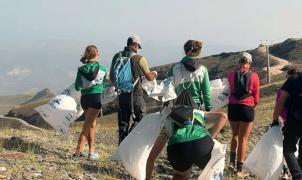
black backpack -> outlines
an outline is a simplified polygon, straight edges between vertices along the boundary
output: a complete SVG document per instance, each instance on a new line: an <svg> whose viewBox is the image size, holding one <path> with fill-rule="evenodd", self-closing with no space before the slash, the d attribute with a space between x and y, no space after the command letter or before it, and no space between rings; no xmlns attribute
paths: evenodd
<svg viewBox="0 0 302 180"><path fill-rule="evenodd" d="M172 111L170 115L170 116L173 120L174 124L181 128L182 127L184 127L186 125L199 124L204 126L204 123L199 121L198 119L194 118L194 108L189 106L181 105L177 105Z"/></svg>
<svg viewBox="0 0 302 180"><path fill-rule="evenodd" d="M252 73L253 72L249 71L246 73L244 73L239 70L235 72L234 81L234 85L235 91L236 92L232 93L238 100L242 100L246 98L251 96L251 93L249 91L249 87L250 77Z"/></svg>

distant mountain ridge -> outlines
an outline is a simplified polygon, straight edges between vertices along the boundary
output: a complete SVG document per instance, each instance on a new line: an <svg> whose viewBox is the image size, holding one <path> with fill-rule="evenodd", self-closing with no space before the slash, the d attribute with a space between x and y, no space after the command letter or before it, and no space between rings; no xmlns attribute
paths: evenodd
<svg viewBox="0 0 302 180"><path fill-rule="evenodd" d="M7 116L20 118L31 124L35 125L39 127L50 127L44 121L41 117L34 109L36 107L43 104L47 103L54 95L48 89L44 89L35 95L30 98L24 99L22 105L12 109L7 115ZM219 54L205 57L201 59L202 64L208 68L210 79L214 79L226 77L227 73L232 69L238 68L238 58L241 52L234 52L224 53L226 52ZM278 56L277 58L277 54L273 54L270 56L272 69L272 71L274 67L278 67L278 69L274 69L279 73L275 74L272 73L272 80L276 82L285 79L284 73L278 74L283 71L281 71L283 65L279 66L281 61L288 62L280 57L284 57L288 56L293 57L300 53L300 47L302 50L302 44L295 42L291 39L284 42L284 44L280 43L272 46L271 48L275 48L275 52L279 52ZM264 46L260 46L252 50L247 51L252 54L253 60L252 69L258 73L262 84L265 84L266 80L266 71L265 71L267 56L266 51ZM173 64L168 64L155 67L151 69L158 71L158 78L159 80L163 79L167 77L167 73L169 69ZM150 98L146 100L149 111L154 111L161 103L156 102ZM110 104L103 107L103 111L105 114L113 112L117 110L116 103L114 102ZM289 51L283 51L282 48L286 48L286 46L289 42L299 44L294 47L299 50L292 49ZM272 89L265 89L265 95L267 96L275 90ZM296 40L297 41L302 41L301 39ZM283 54L280 52L284 52ZM182 58L181 56L179 60ZM0 100L1 103L1 97Z"/></svg>
<svg viewBox="0 0 302 180"><path fill-rule="evenodd" d="M238 59L242 51L237 52L224 52L216 55L206 56L201 59L202 64L206 66L209 73L210 79L214 79L226 77L229 71L238 67ZM280 63L279 60L288 60L289 57L291 63L295 65L301 63L302 63L302 39L289 39L283 42L273 45L270 48L271 53L270 54L270 63L271 67L278 65ZM265 68L267 63L267 56L266 51L264 46L260 46L256 48L251 50L245 50L253 56L252 70L258 73L261 81L263 84L266 80L266 72ZM174 63L154 67L151 69L158 71L158 75L159 79L164 79L167 77L167 73L170 68ZM182 57L179 57L179 62Z"/></svg>

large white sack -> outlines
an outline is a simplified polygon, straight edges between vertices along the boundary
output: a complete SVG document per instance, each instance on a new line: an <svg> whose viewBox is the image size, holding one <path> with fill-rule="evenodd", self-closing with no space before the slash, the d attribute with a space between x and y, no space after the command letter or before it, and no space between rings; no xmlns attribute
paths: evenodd
<svg viewBox="0 0 302 180"><path fill-rule="evenodd" d="M47 104L37 107L35 109L42 117L42 118L56 130L65 134L67 133L69 129L70 123L74 122L77 117L77 104L75 100L70 96L68 96L63 94L55 97Z"/></svg>
<svg viewBox="0 0 302 180"><path fill-rule="evenodd" d="M228 104L229 100L229 84L227 79L225 78L221 79L217 79L210 81L211 93L211 97L212 107L211 111L216 111ZM202 106L202 109L204 109L204 103Z"/></svg>
<svg viewBox="0 0 302 180"><path fill-rule="evenodd" d="M223 173L225 165L225 157L227 144L222 144L216 140L214 138L214 144L215 142L213 149L211 153L211 157L210 161L209 161L199 177L198 176L198 180L222 180L223 178Z"/></svg>
<svg viewBox="0 0 302 180"><path fill-rule="evenodd" d="M82 115L83 111L81 107L80 102L81 93L74 88L74 84L72 84L64 90L60 94L56 96L47 104L34 108L42 117L42 118L56 130L65 134L68 133L69 128L70 124L76 120L76 119ZM103 105L111 102L115 100L117 96L117 94L113 86L104 88L101 99Z"/></svg>
<svg viewBox="0 0 302 180"><path fill-rule="evenodd" d="M153 113L146 115L123 141L122 141L117 150L111 157L112 160L121 160L126 170L134 177L140 180L145 179L146 173L146 165L147 159L154 144L156 139L160 133L160 128L162 123L166 120L168 115L170 114L170 110L168 108L164 108L161 113Z"/></svg>
<svg viewBox="0 0 302 180"><path fill-rule="evenodd" d="M159 83L158 85L155 80L153 81L149 81L145 79L143 81L142 86L149 96L154 98L154 99L158 100L158 96L161 96L163 102L169 101L174 99L178 97L177 96L175 92L175 87L172 78L167 78ZM228 104L229 96L229 84L227 78L222 78L224 79L217 79L210 81L211 97L213 106L212 111L216 111L217 110Z"/></svg>
<svg viewBox="0 0 302 180"><path fill-rule="evenodd" d="M279 126L275 126L271 128L261 137L261 138L257 143L256 145L245 161L244 166L250 170L250 171L261 179L264 180L274 180L278 179L280 175L282 170L283 160L283 137Z"/></svg>

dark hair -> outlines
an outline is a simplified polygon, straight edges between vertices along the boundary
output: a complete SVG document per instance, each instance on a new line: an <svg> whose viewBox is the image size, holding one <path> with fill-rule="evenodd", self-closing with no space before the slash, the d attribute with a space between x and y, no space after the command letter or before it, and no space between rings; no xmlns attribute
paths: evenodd
<svg viewBox="0 0 302 180"><path fill-rule="evenodd" d="M91 59L95 58L98 54L98 50L96 46L94 45L90 45L86 47L84 54L80 60L82 63L86 63L90 61Z"/></svg>
<svg viewBox="0 0 302 180"><path fill-rule="evenodd" d="M292 67L287 70L287 75L293 75L298 74L298 69L294 67Z"/></svg>
<svg viewBox="0 0 302 180"><path fill-rule="evenodd" d="M202 48L202 43L201 41L193 40L188 40L184 45L184 50L186 55L192 55Z"/></svg>
<svg viewBox="0 0 302 180"><path fill-rule="evenodd" d="M241 57L239 60L239 64L250 64L249 60L245 57Z"/></svg>

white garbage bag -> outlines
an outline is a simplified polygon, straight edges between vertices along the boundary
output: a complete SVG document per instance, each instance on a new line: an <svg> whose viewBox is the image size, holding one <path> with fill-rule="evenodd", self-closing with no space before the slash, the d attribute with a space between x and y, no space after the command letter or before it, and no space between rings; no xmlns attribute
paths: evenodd
<svg viewBox="0 0 302 180"><path fill-rule="evenodd" d="M279 126L275 126L271 128L270 128L261 138L257 143L256 145L245 161L244 166L250 170L250 171L261 179L264 180L273 180L278 179L280 175L282 170L283 160L283 137Z"/></svg>
<svg viewBox="0 0 302 180"><path fill-rule="evenodd" d="M211 157L210 161L209 161L199 177L198 176L198 180L222 180L223 178L223 173L225 165L225 157L227 144L222 144L216 140L214 138L214 144L215 142L213 149L211 153Z"/></svg>
<svg viewBox="0 0 302 180"><path fill-rule="evenodd" d="M49 103L35 108L35 109L42 117L42 118L56 130L65 134L68 133L69 128L70 124L76 120L76 119L82 115L83 111L80 104L81 93L74 88L74 83L67 88L60 94L54 97ZM103 105L111 102L115 100L117 96L117 94L113 86L104 88L101 99Z"/></svg>
<svg viewBox="0 0 302 180"><path fill-rule="evenodd" d="M75 121L77 117L77 104L73 97L66 95L62 94L53 98L49 103L35 108L36 111L41 115L44 120L56 130L63 133L64 134L68 133L69 128L70 124L71 123Z"/></svg>
<svg viewBox="0 0 302 180"><path fill-rule="evenodd" d="M228 104L229 100L229 84L227 79L225 78L221 79L217 79L210 81L211 93L212 108L211 111L216 111ZM202 109L204 109L204 103L202 106Z"/></svg>
<svg viewBox="0 0 302 180"><path fill-rule="evenodd" d="M156 139L160 133L160 128L162 123L166 120L168 115L170 114L170 110L168 108L164 108L161 113L152 113L145 116L137 125L126 138L122 141L117 150L111 157L112 160L121 160L126 170L134 177L140 180L145 179L146 173L146 165L147 159L154 144Z"/></svg>

